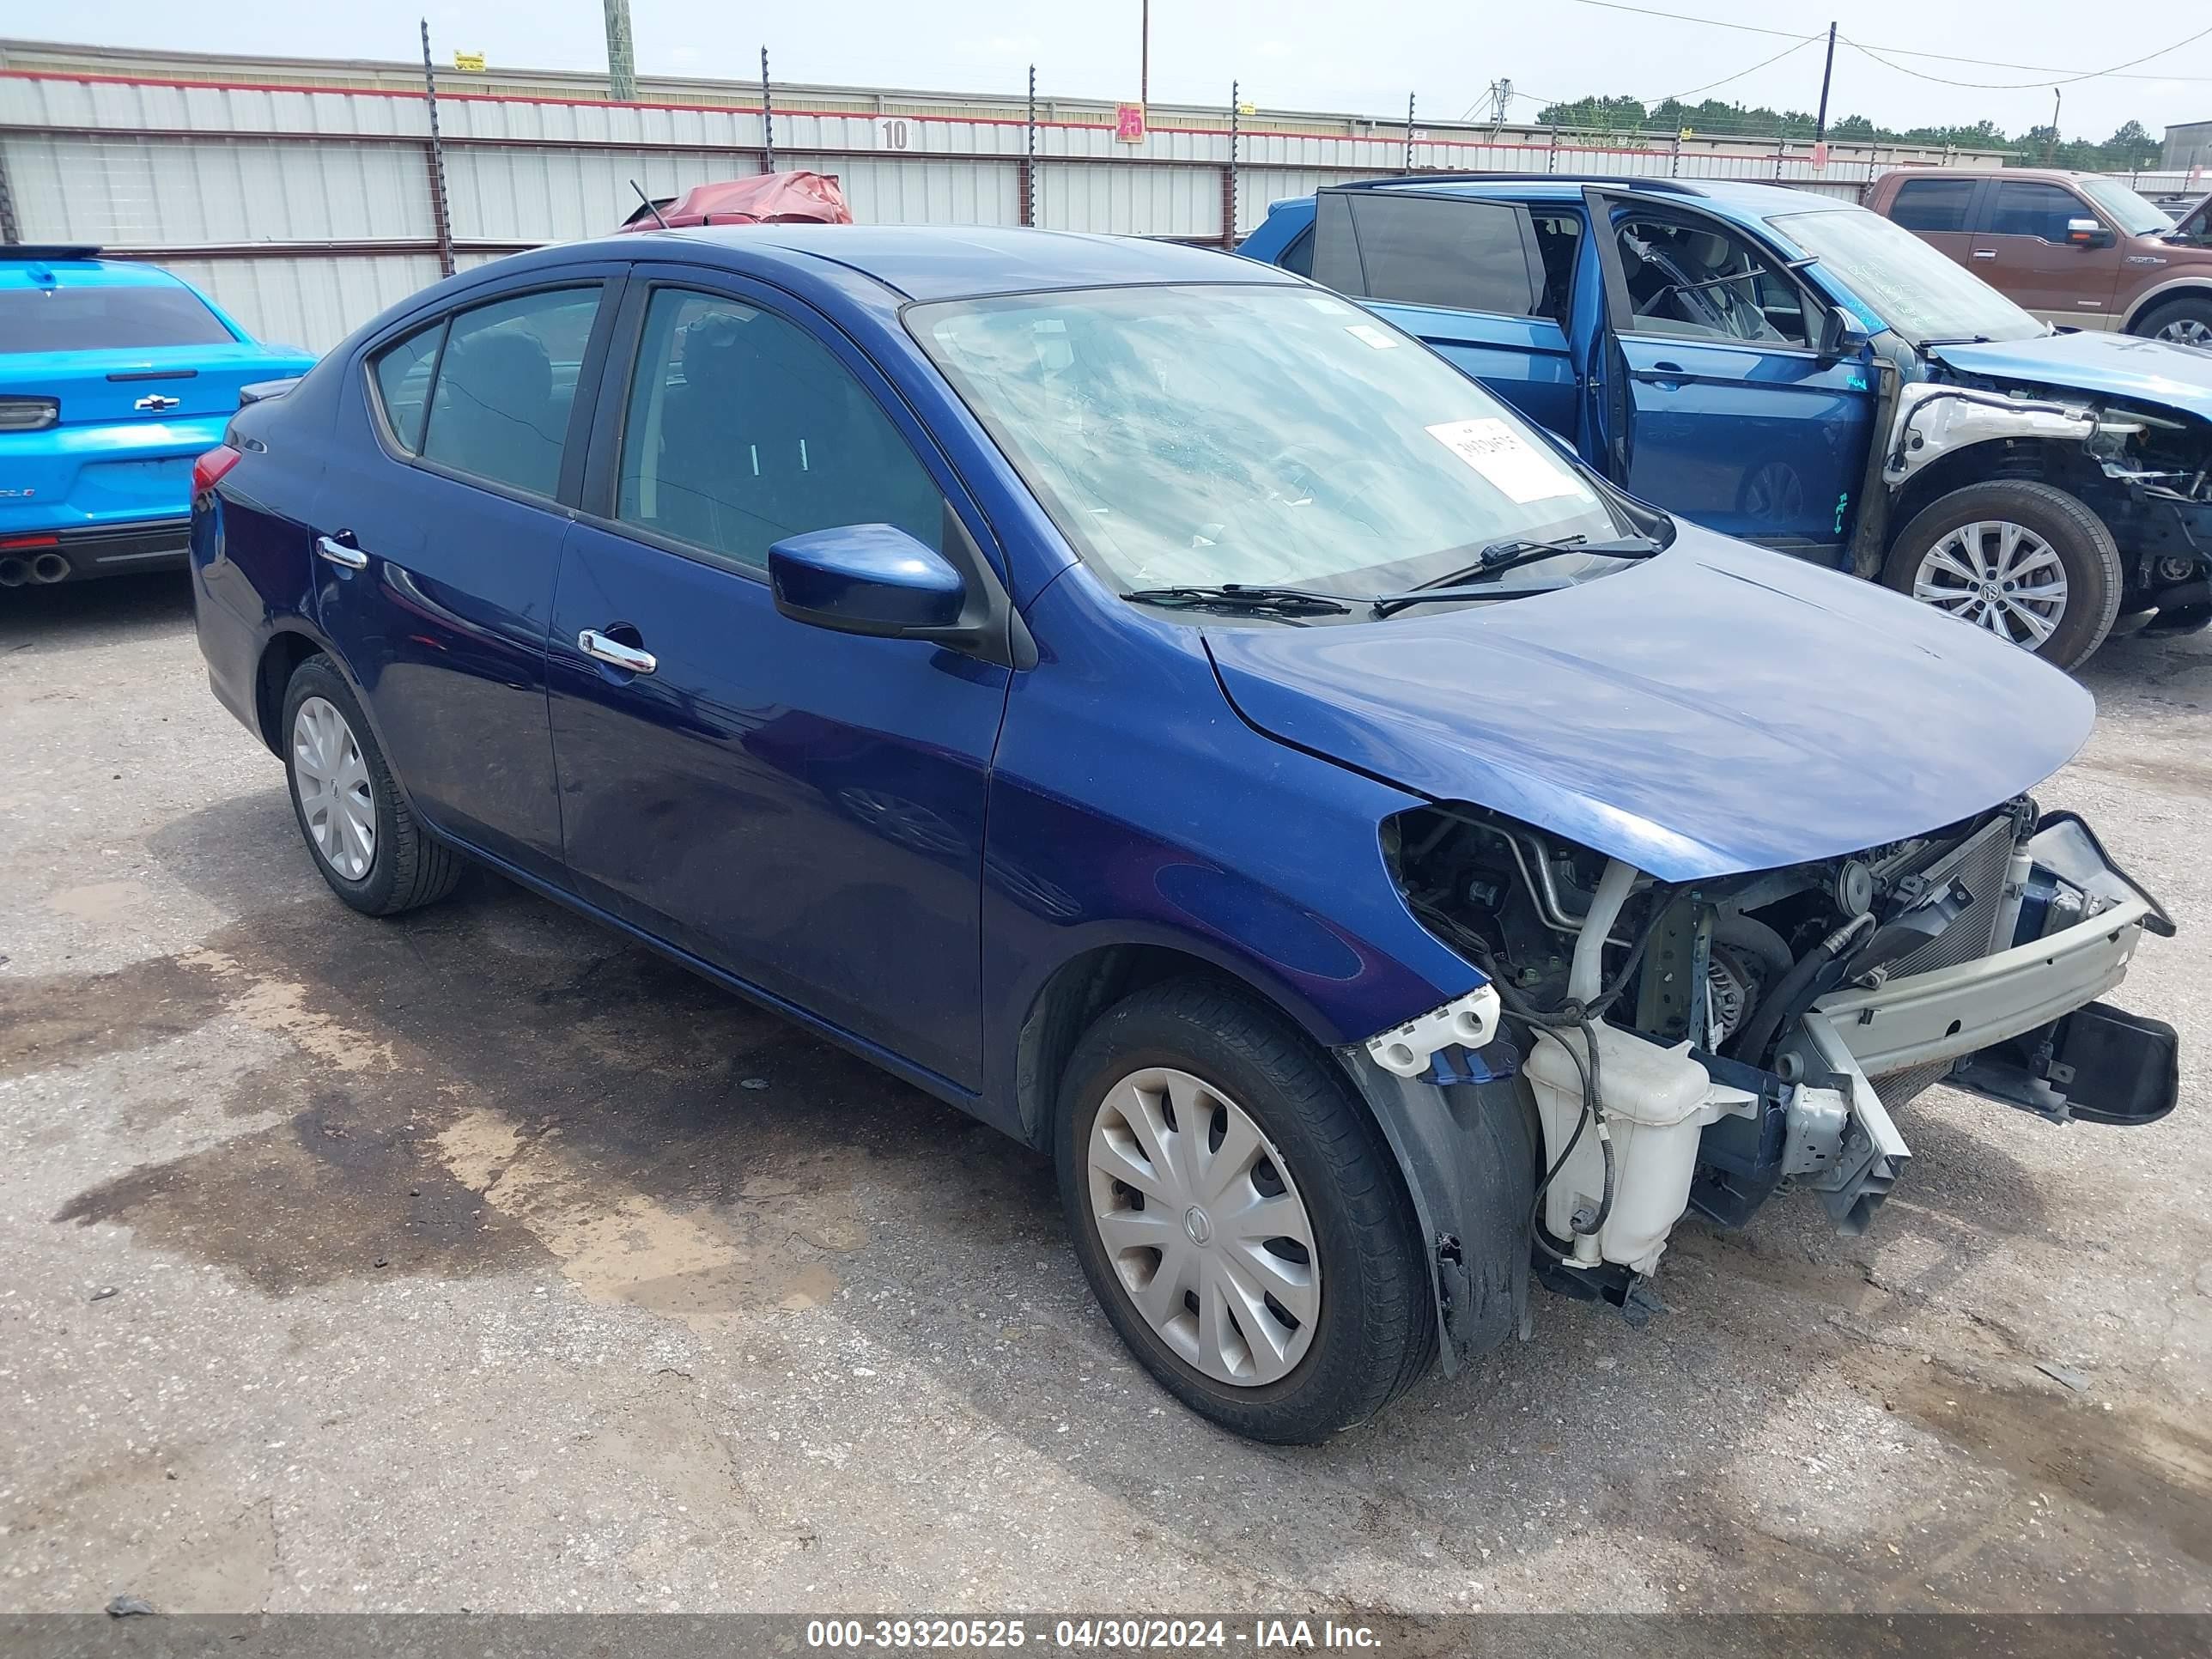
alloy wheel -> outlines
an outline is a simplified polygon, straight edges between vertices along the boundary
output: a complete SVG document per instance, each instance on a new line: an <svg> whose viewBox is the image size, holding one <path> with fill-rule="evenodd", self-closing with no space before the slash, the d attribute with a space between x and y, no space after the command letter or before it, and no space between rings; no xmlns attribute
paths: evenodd
<svg viewBox="0 0 2212 1659"><path fill-rule="evenodd" d="M2155 337L2193 347L2212 349L2212 324L2193 316L2175 319L2158 330Z"/></svg>
<svg viewBox="0 0 2212 1659"><path fill-rule="evenodd" d="M376 849L376 805L374 788L358 740L341 711L325 697L311 696L301 702L293 723L292 751L294 786L303 819L317 850L331 869L349 882L364 879L374 863Z"/></svg>
<svg viewBox="0 0 2212 1659"><path fill-rule="evenodd" d="M1275 1148L1237 1103L1200 1079L1179 1070L1152 1066L1125 1077L1106 1093L1091 1129L1087 1163L1091 1214L1106 1255L1136 1311L1172 1352L1211 1379L1234 1386L1257 1387L1281 1380L1304 1358L1317 1325L1322 1288L1311 1219Z"/></svg>
<svg viewBox="0 0 2212 1659"><path fill-rule="evenodd" d="M2068 580L2061 557L2051 543L2026 526L2008 521L1968 522L1944 534L1923 556L1913 579L1913 597L2027 649L2037 649L2051 638L2063 619L2068 599Z"/></svg>

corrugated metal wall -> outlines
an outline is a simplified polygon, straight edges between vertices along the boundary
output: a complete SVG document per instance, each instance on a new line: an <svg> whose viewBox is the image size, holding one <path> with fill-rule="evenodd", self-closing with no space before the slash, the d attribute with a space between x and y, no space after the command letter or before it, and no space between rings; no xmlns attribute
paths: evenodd
<svg viewBox="0 0 2212 1659"><path fill-rule="evenodd" d="M161 261L205 288L257 335L321 349L440 273L440 239L425 99L375 67L328 65L332 86L305 85L211 80L210 59L179 58L174 80L141 53L123 76L52 69L0 68L0 155L21 240L92 243ZM1034 129L978 98L972 109L847 88L821 91L811 110L773 112L775 163L838 174L857 216L866 222L1019 224L1026 221L1028 155L1035 142L1035 222L1047 227L1225 241L1250 230L1273 200L1404 167L1409 135L1351 117L1321 118L1337 130L1230 132L1226 125L1157 125L1140 146L1118 144L1096 108L1067 109ZM610 230L635 207L631 179L655 196L763 168L768 137L758 104L685 102L614 104L596 97L447 93L441 87L447 226L456 265ZM1606 144L1509 128L1497 133L1415 130L1411 152L1421 169L1758 179L1852 197L1886 165L1987 158L1842 149L1823 168L1758 142L1700 139Z"/></svg>

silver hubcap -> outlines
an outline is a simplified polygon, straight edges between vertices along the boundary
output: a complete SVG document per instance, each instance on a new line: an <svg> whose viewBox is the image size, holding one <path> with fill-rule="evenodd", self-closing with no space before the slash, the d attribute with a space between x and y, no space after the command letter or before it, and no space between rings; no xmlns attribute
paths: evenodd
<svg viewBox="0 0 2212 1659"><path fill-rule="evenodd" d="M1309 1215L1277 1152L1243 1110L1200 1079L1180 1071L1153 1067L1131 1074L1109 1090L1093 1124L1088 1152L1090 1196L1096 1228L1114 1269L1136 1310L1175 1352L1212 1379L1235 1385L1257 1386L1279 1380L1297 1366L1310 1345L1320 1307L1320 1273Z"/></svg>
<svg viewBox="0 0 2212 1659"><path fill-rule="evenodd" d="M2185 318L2169 323L2159 330L2156 338L2202 348L2212 347L2212 325L2198 319Z"/></svg>
<svg viewBox="0 0 2212 1659"><path fill-rule="evenodd" d="M2004 521L1979 521L1963 525L1945 535L1923 556L1914 579L1913 597L1963 620L1985 628L2010 642L2033 650L2049 641L2064 617L2069 584L2057 550L2027 526Z"/></svg>
<svg viewBox="0 0 2212 1659"><path fill-rule="evenodd" d="M354 732L336 706L321 697L304 699L296 713L292 733L293 785L313 842L325 861L347 880L362 880L374 861L376 842L375 799L365 762Z"/></svg>

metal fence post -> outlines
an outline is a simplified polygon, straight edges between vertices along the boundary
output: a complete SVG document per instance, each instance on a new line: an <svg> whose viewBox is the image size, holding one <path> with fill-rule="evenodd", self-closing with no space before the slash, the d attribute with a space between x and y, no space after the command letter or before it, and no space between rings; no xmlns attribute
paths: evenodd
<svg viewBox="0 0 2212 1659"><path fill-rule="evenodd" d="M24 240L16 213L9 177L3 143L0 143L0 243L18 244Z"/></svg>
<svg viewBox="0 0 2212 1659"><path fill-rule="evenodd" d="M1025 150L1025 157L1022 168L1021 224L1028 228L1036 226L1037 193L1036 160L1037 118L1036 89L1036 73L1034 64L1029 66Z"/></svg>
<svg viewBox="0 0 2212 1659"><path fill-rule="evenodd" d="M427 17L420 21L429 134L428 172L441 274L449 277L456 271L434 77Z"/></svg>
<svg viewBox="0 0 2212 1659"><path fill-rule="evenodd" d="M763 101L763 173L773 173L775 169L775 153L772 106L768 52L764 45L761 50L761 81Z"/></svg>
<svg viewBox="0 0 2212 1659"><path fill-rule="evenodd" d="M1413 170L1413 133L1415 116L1415 94L1409 91L1404 154L1403 171L1409 173Z"/></svg>
<svg viewBox="0 0 2212 1659"><path fill-rule="evenodd" d="M1233 249L1237 242L1237 216L1240 83L1233 80L1230 108L1230 153L1224 179L1224 247Z"/></svg>

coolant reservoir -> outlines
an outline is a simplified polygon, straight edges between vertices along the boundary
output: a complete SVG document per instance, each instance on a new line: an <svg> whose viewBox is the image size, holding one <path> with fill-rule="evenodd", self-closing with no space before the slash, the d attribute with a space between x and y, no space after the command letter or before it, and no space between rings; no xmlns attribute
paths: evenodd
<svg viewBox="0 0 2212 1659"><path fill-rule="evenodd" d="M1586 1265L1606 1260L1647 1274L1656 1267L1672 1227L1686 1210L1702 1128L1724 1115L1756 1109L1755 1096L1715 1082L1689 1054L1686 1042L1671 1049L1599 1022L1593 1028L1598 1047L1600 1094L1615 1153L1614 1198L1606 1224L1594 1238L1576 1239L1570 1223L1577 1210L1597 1211L1604 1188L1603 1158L1594 1122L1584 1127L1579 1142L1545 1195L1545 1227L1557 1240L1575 1240L1577 1258ZM1559 1036L1540 1031L1523 1069L1535 1096L1546 1141L1545 1168L1558 1161L1584 1109L1580 1073L1565 1043L1583 1053L1583 1036L1577 1030Z"/></svg>

